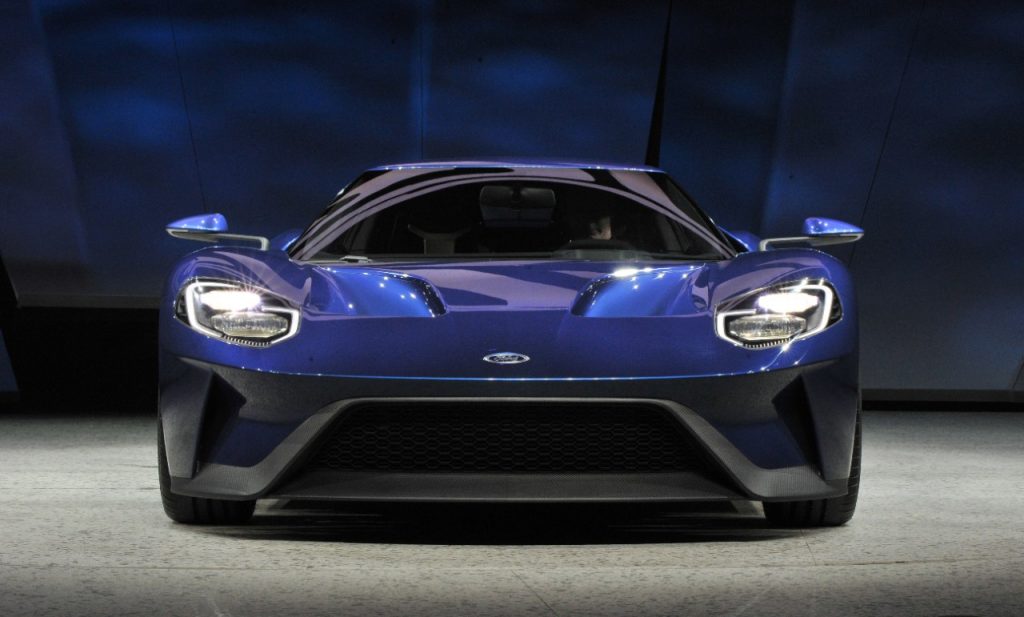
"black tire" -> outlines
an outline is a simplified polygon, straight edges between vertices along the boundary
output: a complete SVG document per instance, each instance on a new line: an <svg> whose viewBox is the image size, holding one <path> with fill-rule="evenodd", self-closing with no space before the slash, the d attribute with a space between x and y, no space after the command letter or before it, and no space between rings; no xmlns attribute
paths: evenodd
<svg viewBox="0 0 1024 617"><path fill-rule="evenodd" d="M178 523L204 525L224 525L245 523L253 516L256 500L240 501L199 498L175 494L170 489L170 476L166 457L161 422L158 419L158 459L160 491L164 510L168 517Z"/></svg>
<svg viewBox="0 0 1024 617"><path fill-rule="evenodd" d="M765 502L763 506L766 519L774 525L785 527L817 527L840 526L848 522L853 516L858 499L861 465L861 420L858 412L856 423L852 461L847 494L839 497L825 499L781 502Z"/></svg>

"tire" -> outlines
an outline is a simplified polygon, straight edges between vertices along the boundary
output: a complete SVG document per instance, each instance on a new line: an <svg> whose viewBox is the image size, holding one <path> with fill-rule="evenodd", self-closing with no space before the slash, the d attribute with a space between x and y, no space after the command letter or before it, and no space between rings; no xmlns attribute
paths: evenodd
<svg viewBox="0 0 1024 617"><path fill-rule="evenodd" d="M237 501L199 498L179 495L172 492L170 488L170 475L165 450L161 422L158 418L158 459L160 491L164 511L168 517L178 523L204 525L225 525L245 523L253 516L256 500Z"/></svg>
<svg viewBox="0 0 1024 617"><path fill-rule="evenodd" d="M861 420L858 412L856 423L854 443L850 474L847 486L847 494L839 497L823 499L782 502L763 502L765 518L772 524L783 527L817 527L840 526L848 522L853 516L858 499L861 464Z"/></svg>

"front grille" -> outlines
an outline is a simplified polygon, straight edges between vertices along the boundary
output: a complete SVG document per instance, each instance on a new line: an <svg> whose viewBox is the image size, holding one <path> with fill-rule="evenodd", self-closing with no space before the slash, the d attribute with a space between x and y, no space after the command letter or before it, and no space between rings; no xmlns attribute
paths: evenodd
<svg viewBox="0 0 1024 617"><path fill-rule="evenodd" d="M703 471L709 470L703 450L665 410L651 405L487 402L433 403L395 402L357 405L347 411L311 460L311 467L350 471L429 472L584 473L627 473Z"/></svg>

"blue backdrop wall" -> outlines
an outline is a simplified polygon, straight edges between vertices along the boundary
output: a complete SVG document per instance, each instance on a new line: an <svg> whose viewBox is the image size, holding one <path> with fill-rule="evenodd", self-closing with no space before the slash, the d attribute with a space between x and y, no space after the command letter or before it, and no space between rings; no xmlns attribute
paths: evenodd
<svg viewBox="0 0 1024 617"><path fill-rule="evenodd" d="M237 231L267 234L305 224L357 171L380 162L429 158L540 156L639 162L643 159L667 8L667 2L379 2L309 3L8 0L0 3L0 166L0 250L21 306L151 307L168 265L188 248L162 234L166 221L207 210L225 213ZM1008 400L1024 392L1024 257L1017 246L1024 235L1024 8L1014 3L868 2L849 7L801 2L676 2L670 42L662 162L723 225L768 234L793 233L806 215L834 216L862 224L869 234L859 245L836 252L853 266L861 293L865 388L941 397L956 390Z"/></svg>

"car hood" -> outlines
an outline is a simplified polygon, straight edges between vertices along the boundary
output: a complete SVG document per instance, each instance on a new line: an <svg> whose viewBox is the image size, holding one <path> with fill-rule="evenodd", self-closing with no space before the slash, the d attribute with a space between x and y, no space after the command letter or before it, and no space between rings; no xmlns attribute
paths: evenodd
<svg viewBox="0 0 1024 617"><path fill-rule="evenodd" d="M611 262L547 261L513 261L379 265L371 267L322 267L331 287L326 296L314 298L314 303L329 312L371 316L406 316L472 312L568 311L579 316L642 316L686 314L706 308L707 264L700 262L625 265ZM697 305L691 299L695 292Z"/></svg>

